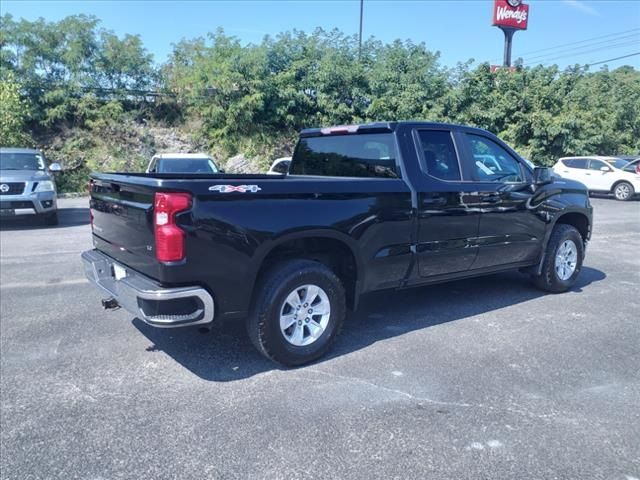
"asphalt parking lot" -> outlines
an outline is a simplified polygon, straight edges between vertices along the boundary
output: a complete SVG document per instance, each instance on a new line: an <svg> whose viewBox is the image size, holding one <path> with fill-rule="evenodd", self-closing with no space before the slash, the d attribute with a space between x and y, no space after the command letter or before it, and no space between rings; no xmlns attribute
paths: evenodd
<svg viewBox="0 0 640 480"><path fill-rule="evenodd" d="M405 291L381 293L364 298L361 309L350 318L332 354L315 365L283 371L261 357L250 344L241 325L222 325L205 334L196 329L155 330L122 311L102 312L99 293L84 279L78 254L91 246L86 198L61 200L60 227L6 224L0 229L1 477L8 479L62 478L97 479L312 478L609 479L632 480L640 476L640 201L624 203L605 198L591 199L595 209L594 234L577 288L563 295L546 295L533 288L523 275L512 273Z"/></svg>

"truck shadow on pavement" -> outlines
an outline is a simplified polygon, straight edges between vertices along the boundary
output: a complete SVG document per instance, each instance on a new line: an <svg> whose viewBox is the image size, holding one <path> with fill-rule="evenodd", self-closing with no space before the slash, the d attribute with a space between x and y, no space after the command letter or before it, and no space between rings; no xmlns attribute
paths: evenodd
<svg viewBox="0 0 640 480"><path fill-rule="evenodd" d="M9 217L0 219L0 230L25 230L48 229L54 229L78 226L89 224L89 208L58 208L59 224L54 226L44 224L43 220L32 215L23 218Z"/></svg>
<svg viewBox="0 0 640 480"><path fill-rule="evenodd" d="M364 348L377 342L417 330L454 321L462 321L470 317L526 302L548 294L536 289L525 275L511 272L489 276L405 290L376 292L362 297L358 311L348 315L343 331L330 352L315 363L320 363ZM253 346L245 333L243 321L231 322L215 325L209 333L202 333L195 328L173 329L156 329L135 318L132 324L152 343L146 350L151 353L161 351L202 379L210 381L225 382L243 379L264 372L282 368L261 356ZM578 293L591 284L603 280L607 276L599 270L584 266L576 284L566 295Z"/></svg>

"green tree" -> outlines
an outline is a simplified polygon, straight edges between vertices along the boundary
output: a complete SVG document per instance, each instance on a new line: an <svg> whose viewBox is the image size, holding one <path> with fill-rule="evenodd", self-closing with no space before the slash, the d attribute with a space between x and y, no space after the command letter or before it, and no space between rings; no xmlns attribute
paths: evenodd
<svg viewBox="0 0 640 480"><path fill-rule="evenodd" d="M0 18L0 79L2 83L3 141L27 142L29 135L47 146L77 173L65 185L77 184L89 168L104 170L141 168L153 146L144 125L168 123L192 136L195 142L223 158L240 152L260 160L263 166L276 156L291 152L299 130L305 127L387 120L419 119L467 124L485 128L502 137L526 157L540 164L552 164L559 156L570 155L639 153L640 148L640 72L631 67L591 72L578 65L569 68L520 66L514 71L491 72L488 64L469 61L450 69L439 64L439 53L407 40L385 43L373 38L364 41L361 52L356 37L339 31L287 32L263 39L259 44L245 44L219 30L201 38L183 40L175 45L168 61L157 69L138 35L119 36L101 28L97 17L77 15L54 22L17 20L6 14Z"/></svg>
<svg viewBox="0 0 640 480"><path fill-rule="evenodd" d="M367 111L367 116L374 120L399 119L416 119L437 120L442 117L442 99L450 89L446 72L438 63L439 54L428 51L424 44L414 44L410 41L402 42L398 40L386 46L378 42L372 45L372 52L368 60L371 95L371 102Z"/></svg>
<svg viewBox="0 0 640 480"><path fill-rule="evenodd" d="M153 67L152 55L148 54L139 36L126 35L121 39L111 32L102 30L100 33L95 63L96 77L96 86L117 90L144 90L153 86L156 82L156 73Z"/></svg>
<svg viewBox="0 0 640 480"><path fill-rule="evenodd" d="M9 72L0 79L0 145L5 146L23 146L30 143L30 139L25 130L29 109L26 100L21 97L20 86L16 81L13 73Z"/></svg>

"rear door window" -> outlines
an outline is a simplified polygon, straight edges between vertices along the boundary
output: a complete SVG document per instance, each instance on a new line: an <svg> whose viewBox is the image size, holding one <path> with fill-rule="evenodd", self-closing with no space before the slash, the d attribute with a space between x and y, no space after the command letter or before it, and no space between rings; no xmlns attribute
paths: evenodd
<svg viewBox="0 0 640 480"><path fill-rule="evenodd" d="M588 159L579 159L576 158L572 159L568 159L563 161L565 165L571 168L583 169L587 169L588 167Z"/></svg>
<svg viewBox="0 0 640 480"><path fill-rule="evenodd" d="M332 135L301 138L296 148L290 167L289 173L295 175L308 175L350 177L368 177L395 178L399 177L396 165L397 153L393 133L372 133L370 134Z"/></svg>
<svg viewBox="0 0 640 480"><path fill-rule="evenodd" d="M423 130L419 130L418 135L424 163L424 167L429 175L445 181L460 181L461 177L459 164L451 133L447 131Z"/></svg>

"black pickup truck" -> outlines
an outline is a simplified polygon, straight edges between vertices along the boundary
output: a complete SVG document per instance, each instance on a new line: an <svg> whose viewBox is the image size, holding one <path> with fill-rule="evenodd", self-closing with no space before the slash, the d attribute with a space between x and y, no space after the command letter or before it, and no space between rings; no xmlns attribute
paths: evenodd
<svg viewBox="0 0 640 480"><path fill-rule="evenodd" d="M227 318L245 321L252 341L265 356L284 365L299 365L321 357L338 334L348 309L355 309L364 292L411 287L514 269L530 275L538 286L553 293L570 289L580 272L592 224L592 209L584 185L552 176L548 168L535 168L499 139L485 130L456 125L418 122L390 122L302 130L287 175L176 174L91 174L90 204L94 249L82 254L87 277L105 292L105 308L121 306L150 325L161 327L204 325Z"/></svg>

